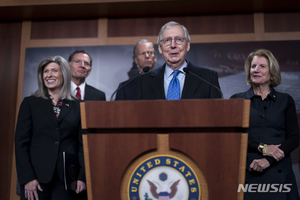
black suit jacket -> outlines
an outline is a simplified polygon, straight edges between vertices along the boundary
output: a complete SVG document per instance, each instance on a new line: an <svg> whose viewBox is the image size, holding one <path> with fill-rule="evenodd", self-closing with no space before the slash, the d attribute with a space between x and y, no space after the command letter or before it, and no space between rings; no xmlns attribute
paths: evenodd
<svg viewBox="0 0 300 200"><path fill-rule="evenodd" d="M166 99L165 95L164 86L164 78L165 64L157 69L152 70L147 73L140 76L137 82L136 88L133 95L133 99L136 100L142 99L147 100L162 99ZM221 94L217 89L201 80L188 72L186 75L183 89L181 99L194 99L217 98L221 98ZM196 66L189 62L188 63L187 68L192 72L219 88L220 88L218 80L218 75L215 71L205 68Z"/></svg>
<svg viewBox="0 0 300 200"><path fill-rule="evenodd" d="M85 92L84 99L86 101L106 101L106 98L105 93L87 84L86 84L85 88Z"/></svg>
<svg viewBox="0 0 300 200"><path fill-rule="evenodd" d="M15 135L15 145L16 165L19 183L22 185L27 183L35 179L42 183L48 183L52 178L56 168L57 168L60 179L63 181L63 151L79 155L78 156L79 167L80 165L78 180L85 181L85 174L82 139L82 134L87 132L81 128L80 107L80 100L64 100L58 120L56 119L51 102L51 100L31 96L24 99L20 107Z"/></svg>
<svg viewBox="0 0 300 200"><path fill-rule="evenodd" d="M135 80L130 81L131 79L128 80L120 83L118 87L119 88L121 88L117 91L116 98L115 100L131 100L133 95L134 90L137 82L137 78L133 79Z"/></svg>

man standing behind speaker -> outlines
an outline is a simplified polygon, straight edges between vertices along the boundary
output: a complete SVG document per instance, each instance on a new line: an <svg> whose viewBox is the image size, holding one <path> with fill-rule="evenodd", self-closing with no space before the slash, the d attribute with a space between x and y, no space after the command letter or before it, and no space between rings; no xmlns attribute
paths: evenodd
<svg viewBox="0 0 300 200"><path fill-rule="evenodd" d="M138 41L134 47L133 52L133 58L138 67L139 73L143 72L144 67L150 67L150 70L154 69L155 61L156 63L157 57L154 48L153 43L145 39L143 39ZM119 89L116 95L116 100L131 100L134 89L135 88L136 80L134 80L129 83L130 78L129 80L123 82L119 84ZM125 87L124 83L125 84L127 85Z"/></svg>
<svg viewBox="0 0 300 200"><path fill-rule="evenodd" d="M95 101L97 100L104 101L106 100L105 93L87 84L85 81L92 69L92 59L90 55L84 50L75 50L69 57L68 62L72 73L71 90L72 94L78 98L86 101L87 100L91 100Z"/></svg>
<svg viewBox="0 0 300 200"><path fill-rule="evenodd" d="M187 28L176 22L171 21L164 25L159 32L158 43L159 52L163 55L165 61L164 65L140 76L137 81L137 86L134 92L133 97L134 100L143 99L147 100L162 99L174 100L179 99L194 99L217 98L221 98L222 94L219 89L220 89L217 72L206 68L196 66L186 60L187 53L190 49L190 38Z"/></svg>

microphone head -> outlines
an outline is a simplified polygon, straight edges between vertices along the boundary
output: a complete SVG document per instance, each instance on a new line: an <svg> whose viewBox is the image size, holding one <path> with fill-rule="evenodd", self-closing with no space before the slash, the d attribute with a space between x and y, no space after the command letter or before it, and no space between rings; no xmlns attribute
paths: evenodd
<svg viewBox="0 0 300 200"><path fill-rule="evenodd" d="M151 69L149 68L151 67L147 66L143 68L143 72L145 73L149 71Z"/></svg>
<svg viewBox="0 0 300 200"><path fill-rule="evenodd" d="M189 69L186 67L184 67L183 70L186 74L187 73L189 72Z"/></svg>

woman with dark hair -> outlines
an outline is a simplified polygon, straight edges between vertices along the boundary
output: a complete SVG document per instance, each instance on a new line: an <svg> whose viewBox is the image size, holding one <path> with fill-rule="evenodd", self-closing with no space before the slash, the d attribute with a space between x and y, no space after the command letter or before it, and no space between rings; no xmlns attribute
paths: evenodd
<svg viewBox="0 0 300 200"><path fill-rule="evenodd" d="M38 91L29 97L25 97L20 107L16 129L15 138L15 143L16 165L18 178L21 188L21 199L38 200L63 200L72 199L72 195L70 191L65 189L64 178L64 173L63 152L76 155L79 167L76 190L77 193L81 192L86 189L85 180L85 174L82 139L82 134L87 133L81 129L80 106L80 101L71 96L70 84L71 82L71 72L66 60L60 56L56 56L46 58L39 64L37 76L38 80Z"/></svg>
<svg viewBox="0 0 300 200"><path fill-rule="evenodd" d="M247 83L252 86L246 92L235 94L230 98L242 98L251 100L250 113L250 123L247 131L248 135L248 146L246 170L246 184L255 184L257 191L244 193L244 199L262 199L299 200L299 196L296 183L295 176L292 169L292 163L290 153L299 146L299 130L295 105L293 98L289 94L277 92L274 88L281 83L281 78L279 64L271 52L264 49L260 49L250 54L247 59L245 65L245 70L247 74Z"/></svg>

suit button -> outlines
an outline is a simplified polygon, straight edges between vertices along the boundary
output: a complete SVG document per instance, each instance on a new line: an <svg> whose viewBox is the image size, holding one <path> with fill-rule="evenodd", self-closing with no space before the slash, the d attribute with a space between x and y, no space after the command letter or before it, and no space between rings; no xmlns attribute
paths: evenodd
<svg viewBox="0 0 300 200"><path fill-rule="evenodd" d="M61 131L59 129L59 128L56 128L57 132Z"/></svg>
<svg viewBox="0 0 300 200"><path fill-rule="evenodd" d="M263 115L261 115L260 118L263 119L266 117Z"/></svg>
<svg viewBox="0 0 300 200"><path fill-rule="evenodd" d="M59 144L59 142L55 142L55 146L58 146Z"/></svg>
<svg viewBox="0 0 300 200"><path fill-rule="evenodd" d="M278 173L282 173L282 170L280 169L279 168Z"/></svg>

